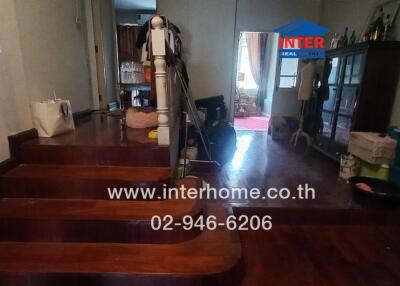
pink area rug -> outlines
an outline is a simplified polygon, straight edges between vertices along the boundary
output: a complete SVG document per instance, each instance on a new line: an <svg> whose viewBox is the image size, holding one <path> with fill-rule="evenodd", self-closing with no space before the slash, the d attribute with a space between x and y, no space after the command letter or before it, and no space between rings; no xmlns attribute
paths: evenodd
<svg viewBox="0 0 400 286"><path fill-rule="evenodd" d="M234 126L236 130L242 130L261 131L267 131L268 129L268 122L269 118L267 117L244 117L242 118L234 118Z"/></svg>

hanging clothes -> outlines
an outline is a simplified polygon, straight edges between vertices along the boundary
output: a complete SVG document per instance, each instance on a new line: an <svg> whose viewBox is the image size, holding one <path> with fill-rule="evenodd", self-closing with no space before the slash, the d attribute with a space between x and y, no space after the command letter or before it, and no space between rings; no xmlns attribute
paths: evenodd
<svg viewBox="0 0 400 286"><path fill-rule="evenodd" d="M181 57L181 40L179 34L181 33L179 28L171 22L167 20L162 15L163 21L164 19L164 24L167 28L167 35L166 42L168 47L166 60L168 65L174 65L175 60L174 57ZM142 26L140 31L136 42L136 46L142 50L141 60L144 61L149 60L149 55L150 29L151 31L150 24L151 19Z"/></svg>
<svg viewBox="0 0 400 286"><path fill-rule="evenodd" d="M171 22L165 18L166 17L161 16L164 21L164 24L166 28L166 54L165 58L167 66L171 67L175 67L181 72L182 78L188 88L189 85L189 76L187 71L186 66L182 58L182 42L179 36L181 32L179 28ZM152 62L152 53L148 52L151 51L151 19L142 26L139 32L136 43L136 47L141 49L141 61L143 62L148 61ZM152 92L152 101L154 104L156 99L154 92ZM153 74L152 84L154 85L155 82L154 73ZM152 91L156 88L152 86Z"/></svg>

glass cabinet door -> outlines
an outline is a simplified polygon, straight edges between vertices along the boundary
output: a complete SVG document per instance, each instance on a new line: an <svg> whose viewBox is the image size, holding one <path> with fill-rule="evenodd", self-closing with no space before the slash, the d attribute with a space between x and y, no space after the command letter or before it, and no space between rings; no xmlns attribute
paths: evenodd
<svg viewBox="0 0 400 286"><path fill-rule="evenodd" d="M347 56L345 60L346 64L345 66L343 84L360 84L362 66L364 57L364 54L357 54L355 55L351 55Z"/></svg>
<svg viewBox="0 0 400 286"><path fill-rule="evenodd" d="M327 69L324 74L324 78L327 82L327 88L323 95L321 113L321 119L322 123L317 138L317 143L320 148L335 156L347 152L347 146L349 142L349 134L352 129L355 109L357 101L357 94L361 80L363 67L365 59L365 53L362 51L358 53L345 54L327 59L326 64L328 64Z"/></svg>
<svg viewBox="0 0 400 286"><path fill-rule="evenodd" d="M332 87L330 84L329 89L329 96L327 100L323 102L322 115L323 128L322 131L322 136L329 138L331 137L334 124L334 117L336 106L337 99L336 94L336 90L337 90L336 86L332 85Z"/></svg>
<svg viewBox="0 0 400 286"><path fill-rule="evenodd" d="M351 75L352 73L353 61L354 57L352 56L348 56L347 55L345 63L346 62L344 74L344 78L343 83L346 84L350 84Z"/></svg>
<svg viewBox="0 0 400 286"><path fill-rule="evenodd" d="M339 110L340 115L341 114L351 116L353 112L356 102L357 90L357 86L346 86L342 88L340 99Z"/></svg>
<svg viewBox="0 0 400 286"><path fill-rule="evenodd" d="M318 146L326 150L328 150L333 133L335 125L336 116L335 115L336 107L338 102L337 95L337 85L340 78L340 65L344 58L335 57L327 60L326 64L329 64L327 73L328 77L328 86L327 95L325 95L325 99L322 104L321 118L322 124L319 134L317 138Z"/></svg>
<svg viewBox="0 0 400 286"><path fill-rule="evenodd" d="M329 88L329 92L328 99L324 101L323 106L323 110L328 111L334 112L335 108L336 98L336 93L337 87L333 85L330 85Z"/></svg>
<svg viewBox="0 0 400 286"><path fill-rule="evenodd" d="M335 142L347 145L349 141L349 133L351 130L351 117L342 115L338 115L335 134Z"/></svg>
<svg viewBox="0 0 400 286"><path fill-rule="evenodd" d="M361 79L362 66L364 61L364 54L358 54L354 56L352 72L350 83L353 84L359 84Z"/></svg>
<svg viewBox="0 0 400 286"><path fill-rule="evenodd" d="M339 66L339 59L340 58L336 57L329 60L330 68L330 72L328 78L328 84L336 84L337 78L338 80Z"/></svg>
<svg viewBox="0 0 400 286"><path fill-rule="evenodd" d="M336 126L334 141L341 144L347 145L349 142L349 134L351 130L353 114L356 103L357 97L357 86L344 86L341 91L340 97L339 110L337 117L337 121Z"/></svg>

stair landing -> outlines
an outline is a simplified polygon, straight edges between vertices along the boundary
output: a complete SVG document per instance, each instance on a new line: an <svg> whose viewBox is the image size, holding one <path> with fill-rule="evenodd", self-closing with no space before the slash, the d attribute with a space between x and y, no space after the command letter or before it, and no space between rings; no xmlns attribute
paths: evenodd
<svg viewBox="0 0 400 286"><path fill-rule="evenodd" d="M75 131L63 134L50 138L38 138L30 140L22 144L20 152L20 156L23 163L56 164L84 164L127 166L168 167L170 164L170 158L169 147L165 146L158 146L157 141L148 138L148 132L152 129L134 129L122 127L120 123L120 117L115 117L99 114L92 114L90 119L78 124Z"/></svg>

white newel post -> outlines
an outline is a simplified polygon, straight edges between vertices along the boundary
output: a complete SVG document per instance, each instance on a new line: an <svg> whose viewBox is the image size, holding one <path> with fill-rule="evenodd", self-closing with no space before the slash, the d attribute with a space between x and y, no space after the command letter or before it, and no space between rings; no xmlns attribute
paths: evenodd
<svg viewBox="0 0 400 286"><path fill-rule="evenodd" d="M167 93L167 77L165 55L166 55L165 38L165 33L163 20L159 16L155 16L151 21L152 28L151 33L152 46L152 50L154 58L156 87L157 101L158 123L158 145L170 145L169 126L168 102Z"/></svg>

